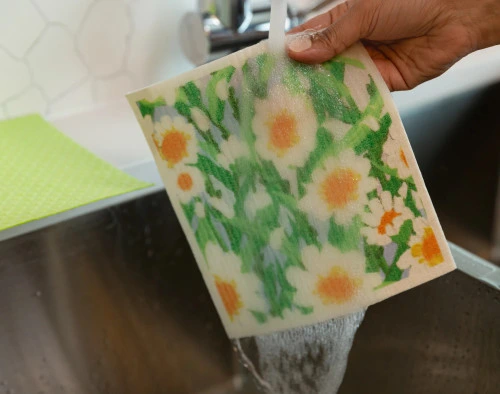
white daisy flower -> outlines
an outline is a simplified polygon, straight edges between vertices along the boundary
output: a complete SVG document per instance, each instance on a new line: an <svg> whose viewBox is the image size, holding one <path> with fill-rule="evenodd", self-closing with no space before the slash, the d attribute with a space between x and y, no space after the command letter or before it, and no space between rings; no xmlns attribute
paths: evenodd
<svg viewBox="0 0 500 394"><path fill-rule="evenodd" d="M400 178L405 179L412 175L410 167L405 153L403 147L399 141L389 137L383 147L382 157L386 164L391 168L396 169Z"/></svg>
<svg viewBox="0 0 500 394"><path fill-rule="evenodd" d="M271 247L275 250L280 250L282 245L283 240L285 236L285 233L284 228L280 227L273 230L270 235L270 239L269 243Z"/></svg>
<svg viewBox="0 0 500 394"><path fill-rule="evenodd" d="M343 253L327 243L320 252L315 246L304 247L302 251L302 260L305 270L297 267L290 267L286 273L287 279L297 290L294 301L299 305L308 306L313 306L315 314L322 316L335 315L335 311L351 310L365 305L375 287L382 283L382 276L378 273L366 273L365 257L361 252L355 251Z"/></svg>
<svg viewBox="0 0 500 394"><path fill-rule="evenodd" d="M312 173L311 182L306 187L306 194L299 202L299 207L319 219L325 221L333 216L338 224L348 224L354 216L362 212L368 201L367 194L378 186L375 178L369 176L371 165L368 159L358 156L351 150L345 150L338 157L326 159L322 168L317 169Z"/></svg>
<svg viewBox="0 0 500 394"><path fill-rule="evenodd" d="M206 214L205 211L205 207L203 203L199 202L198 201L195 205L195 213L198 218L204 218Z"/></svg>
<svg viewBox="0 0 500 394"><path fill-rule="evenodd" d="M200 171L196 167L188 166L179 166L174 169L175 183L175 192L177 196L182 203L188 203L193 197L198 196L205 190L204 178Z"/></svg>
<svg viewBox="0 0 500 394"><path fill-rule="evenodd" d="M409 242L410 249L405 252L398 261L398 265L401 269L421 265L432 267L444 262L444 258L440 249L438 241L432 228L424 218L420 217L413 221L413 227L416 234L411 236Z"/></svg>
<svg viewBox="0 0 500 394"><path fill-rule="evenodd" d="M165 115L155 125L153 135L153 140L162 159L165 160L170 168L182 163L192 163L196 162L197 144L194 127L179 116L172 118L169 116Z"/></svg>
<svg viewBox="0 0 500 394"><path fill-rule="evenodd" d="M221 313L221 316L226 316L230 323L242 326L253 325L257 322L250 311L265 312L268 308L262 294L261 283L257 276L252 272L241 273L242 260L232 252L224 252L221 247L213 243L208 243L205 249L205 255L207 260L209 273L206 282L216 305Z"/></svg>
<svg viewBox="0 0 500 394"><path fill-rule="evenodd" d="M249 193L246 198L244 204L244 208L247 215L250 219L253 219L258 211L265 208L271 204L272 200L269 194L266 189L261 183L257 184L255 192Z"/></svg>
<svg viewBox="0 0 500 394"><path fill-rule="evenodd" d="M273 161L279 171L291 165L299 167L304 165L310 153L315 148L316 138L316 133L318 126L311 99L304 95L291 95L285 87L281 85L271 87L267 100L255 99L255 114L252 124L253 130L256 136L256 149L262 158Z"/></svg>
<svg viewBox="0 0 500 394"><path fill-rule="evenodd" d="M249 150L246 144L239 139L236 135L230 135L227 140L223 140L219 146L221 153L217 155L217 162L225 168L229 170L229 166L235 162L237 158L243 157L247 157L249 154Z"/></svg>
<svg viewBox="0 0 500 394"><path fill-rule="evenodd" d="M205 132L209 130L210 128L210 121L206 114L200 109L196 107L192 107L190 111L191 116L196 125L200 130Z"/></svg>
<svg viewBox="0 0 500 394"><path fill-rule="evenodd" d="M217 82L215 89L216 94L220 100L225 101L228 99L229 95L229 84L227 80L224 78Z"/></svg>
<svg viewBox="0 0 500 394"><path fill-rule="evenodd" d="M398 234L403 223L409 219L413 219L413 214L405 205L402 197L398 196L392 197L391 193L387 191L383 191L378 198L370 200L368 204L371 212L363 212L360 217L366 226L361 229L361 233L366 236L368 244L374 244L384 246L392 242L391 237Z"/></svg>

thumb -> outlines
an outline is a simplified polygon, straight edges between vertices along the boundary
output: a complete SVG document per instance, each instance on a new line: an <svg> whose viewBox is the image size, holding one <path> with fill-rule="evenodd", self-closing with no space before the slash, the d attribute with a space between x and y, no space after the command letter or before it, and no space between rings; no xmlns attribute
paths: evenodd
<svg viewBox="0 0 500 394"><path fill-rule="evenodd" d="M366 7L362 6L366 2L356 3L351 9L350 9L339 19L322 30L306 30L298 34L289 36L287 40L287 52L292 59L305 63L313 64L325 62L340 53L362 38L362 34L365 29L363 23L366 19L367 11Z"/></svg>

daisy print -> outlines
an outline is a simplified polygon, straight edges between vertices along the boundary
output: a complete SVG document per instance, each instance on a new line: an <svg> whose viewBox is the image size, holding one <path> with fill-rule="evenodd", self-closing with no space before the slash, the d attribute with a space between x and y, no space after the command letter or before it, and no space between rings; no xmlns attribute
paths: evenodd
<svg viewBox="0 0 500 394"><path fill-rule="evenodd" d="M410 167L408 162L407 157L404 151L401 143L397 140L393 139L389 137L383 146L383 150L382 157L385 161L388 166L397 170L398 174L400 178L405 179L412 175Z"/></svg>
<svg viewBox="0 0 500 394"><path fill-rule="evenodd" d="M324 164L313 172L311 182L306 187L306 194L299 202L300 208L321 220L328 220L332 215L338 224L348 224L354 216L363 210L368 201L367 194L378 186L375 178L369 176L371 165L368 159L356 155L351 149L343 151L338 157L327 159Z"/></svg>
<svg viewBox="0 0 500 394"><path fill-rule="evenodd" d="M190 112L193 120L196 125L201 131L206 132L210 129L210 121L206 114L200 109L196 107L192 107Z"/></svg>
<svg viewBox="0 0 500 394"><path fill-rule="evenodd" d="M191 201L193 197L199 196L205 190L204 179L202 174L196 167L188 166L179 166L174 169L175 183L175 191L177 196L182 203L187 203Z"/></svg>
<svg viewBox="0 0 500 394"><path fill-rule="evenodd" d="M221 247L213 243L208 243L205 249L205 253L209 269L207 284L212 293L216 295L220 301L227 317L231 323L242 325L255 323L255 319L251 311L264 311L268 309L261 295L261 283L256 275L252 272L244 273L241 272L242 261L237 255L232 252L224 252Z"/></svg>
<svg viewBox="0 0 500 394"><path fill-rule="evenodd" d="M196 156L197 146L194 127L179 116L173 118L167 115L161 117L160 121L156 123L152 137L158 152L163 160L167 162L168 167L172 168L177 165L183 163L192 163L196 161Z"/></svg>
<svg viewBox="0 0 500 394"><path fill-rule="evenodd" d="M252 122L253 130L256 136L256 148L259 155L264 159L273 161L280 173L289 166L301 167L306 161L310 153L314 148L316 143L315 136L318 126L311 99L304 95L291 95L284 85L276 85L270 88L268 99L255 99L255 115Z"/></svg>
<svg viewBox="0 0 500 394"><path fill-rule="evenodd" d="M398 234L403 223L409 219L413 219L413 213L405 206L402 196L397 196L393 197L389 191L383 191L380 196L369 201L368 205L370 212L363 212L361 215L362 222L366 225L361 229L361 233L367 238L367 243L383 246L387 245L392 242L391 237Z"/></svg>
<svg viewBox="0 0 500 394"><path fill-rule="evenodd" d="M424 264L430 267L436 266L444 261L443 255L442 254L434 231L427 221L423 218L417 218L414 222L414 230L416 234L411 237L409 243L410 249L406 253L411 255L411 258L420 264Z"/></svg>
<svg viewBox="0 0 500 394"><path fill-rule="evenodd" d="M339 308L346 310L363 304L363 297L375 290L373 289L382 283L382 276L378 273L365 273L365 256L357 251L342 253L331 245L324 245L320 252L315 246L306 246L302 251L301 256L305 270L295 266L288 269L286 275L291 284L298 289L294 300L301 305L314 305L315 313L327 312Z"/></svg>

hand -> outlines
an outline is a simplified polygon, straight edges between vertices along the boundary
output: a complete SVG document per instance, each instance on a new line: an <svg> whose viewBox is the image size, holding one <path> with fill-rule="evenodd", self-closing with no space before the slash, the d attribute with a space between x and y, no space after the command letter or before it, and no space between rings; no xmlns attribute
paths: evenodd
<svg viewBox="0 0 500 394"><path fill-rule="evenodd" d="M287 50L291 58L304 63L321 63L333 57L358 41L362 41L386 82L390 90L406 90L443 73L461 58L475 50L500 43L500 0L349 0L314 18L304 24L293 29L289 33L299 33L288 37Z"/></svg>

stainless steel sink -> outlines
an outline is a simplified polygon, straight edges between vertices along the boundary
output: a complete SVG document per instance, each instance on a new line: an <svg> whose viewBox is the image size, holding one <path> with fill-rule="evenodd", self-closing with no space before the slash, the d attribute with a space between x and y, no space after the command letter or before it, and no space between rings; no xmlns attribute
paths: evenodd
<svg viewBox="0 0 500 394"><path fill-rule="evenodd" d="M0 394L115 393L119 394L156 393L255 393L256 389L237 361L216 314L188 246L165 194L157 193L128 203L84 216L0 243ZM500 388L500 293L456 270L448 275L370 307L354 341L345 378L340 390L341 394L373 392L380 393L497 394ZM435 122L426 110L403 119L423 168L424 176L449 239L488 258L493 245L493 215L496 197L500 127L497 110L500 99L500 86L479 92L462 110L452 125ZM442 144L428 153L439 131ZM443 110L450 109L450 103L442 102Z"/></svg>

